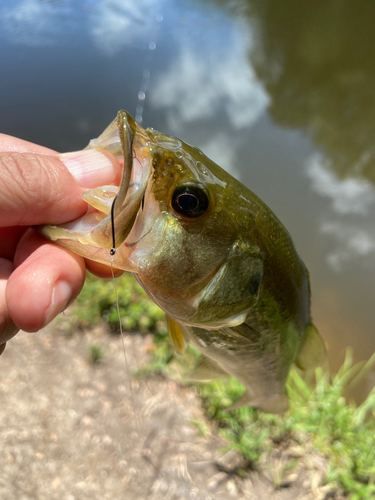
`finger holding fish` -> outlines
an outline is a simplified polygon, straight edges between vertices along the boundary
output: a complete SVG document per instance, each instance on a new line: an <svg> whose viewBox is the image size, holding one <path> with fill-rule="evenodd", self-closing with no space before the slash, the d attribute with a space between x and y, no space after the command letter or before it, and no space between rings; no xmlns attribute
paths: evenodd
<svg viewBox="0 0 375 500"><path fill-rule="evenodd" d="M60 155L49 149L0 133L1 208L0 223L0 347L2 352L6 342L15 335L20 328L30 331L35 331L47 323L76 297L84 282L84 260L76 255L47 241L28 228L28 224L36 224L48 220L52 223L61 223L87 212L87 205L80 195L88 188L107 183L119 183L122 171L120 165L109 153L97 151L94 156L88 158L80 153L74 164L64 155ZM104 269L97 263L87 264L92 271L108 277L112 274L109 268Z"/></svg>
<svg viewBox="0 0 375 500"><path fill-rule="evenodd" d="M20 242L14 258L14 270L8 280L6 291L6 299L10 315L19 328L28 331L36 331L49 323L54 317L65 309L76 297L82 288L85 277L85 267L83 259L69 251L47 242L39 235L29 229L24 235Z"/></svg>

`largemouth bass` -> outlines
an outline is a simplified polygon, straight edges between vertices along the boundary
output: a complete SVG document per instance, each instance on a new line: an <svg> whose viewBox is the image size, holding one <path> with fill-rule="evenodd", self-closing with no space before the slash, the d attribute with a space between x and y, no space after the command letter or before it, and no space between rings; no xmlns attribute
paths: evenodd
<svg viewBox="0 0 375 500"><path fill-rule="evenodd" d="M117 117L97 139L91 141L88 148L102 149L124 163L121 187L105 186L84 192L82 196L90 207L86 215L77 220L58 227L46 226L37 229L47 238L83 257L109 265L111 260L114 267L131 272L155 303L165 311L171 339L179 353L183 352L187 342L191 342L204 356L192 376L194 380L209 380L226 375L236 376L247 389L237 406L248 404L269 412L284 412L288 406L284 386L291 364L296 363L301 369L310 369L321 363L325 356L324 343L312 323L310 313L310 293L308 272L296 251L289 233L271 210L252 192L204 155L199 149L149 128L144 130L126 111L120 111ZM114 244L117 250L111 258L110 251Z"/></svg>

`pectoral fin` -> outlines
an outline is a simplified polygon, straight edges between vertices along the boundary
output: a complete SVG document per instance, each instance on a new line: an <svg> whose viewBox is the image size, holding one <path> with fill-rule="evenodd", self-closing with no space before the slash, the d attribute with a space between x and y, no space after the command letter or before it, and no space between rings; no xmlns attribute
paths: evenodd
<svg viewBox="0 0 375 500"><path fill-rule="evenodd" d="M310 324L307 328L304 336L305 340L300 350L297 358L296 363L299 368L303 370L310 370L315 368L321 365L324 361L326 357L326 351L325 347L324 342L319 333L313 324Z"/></svg>
<svg viewBox="0 0 375 500"><path fill-rule="evenodd" d="M166 315L167 322L167 326L170 339L176 350L180 354L184 353L186 347L186 343L182 328L179 324L175 322L172 318Z"/></svg>
<svg viewBox="0 0 375 500"><path fill-rule="evenodd" d="M207 382L228 376L228 374L221 369L214 361L207 357L202 355L199 361L197 366L192 373L188 375L188 379L192 381Z"/></svg>

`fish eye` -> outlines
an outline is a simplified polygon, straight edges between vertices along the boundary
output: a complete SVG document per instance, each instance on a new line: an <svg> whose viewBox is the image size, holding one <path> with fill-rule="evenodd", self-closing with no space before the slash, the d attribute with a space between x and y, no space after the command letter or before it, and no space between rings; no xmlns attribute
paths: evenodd
<svg viewBox="0 0 375 500"><path fill-rule="evenodd" d="M191 218L199 217L205 213L209 205L209 198L204 188L196 185L189 184L178 187L174 192L172 198L172 206L174 211L178 214Z"/></svg>

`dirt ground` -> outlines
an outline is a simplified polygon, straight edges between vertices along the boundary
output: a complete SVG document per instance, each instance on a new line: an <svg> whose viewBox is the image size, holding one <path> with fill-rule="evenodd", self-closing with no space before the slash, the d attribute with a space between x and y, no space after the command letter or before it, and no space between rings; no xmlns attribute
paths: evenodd
<svg viewBox="0 0 375 500"><path fill-rule="evenodd" d="M240 499L305 500L331 498L321 485L326 465L322 458L297 449L277 452L261 474L254 471L247 479L241 480L223 471L233 467L242 459L233 452L225 453L222 449L225 443L213 427L206 437L200 437L196 427L190 423L191 419L205 419L199 398L194 390L160 377L143 380L132 377L130 389L120 337L110 335L102 328L67 336L53 326L34 334L22 332L9 343L0 361L0 500L130 500L134 499L205 500ZM130 371L134 372L147 358L152 338L129 334L124 338ZM301 465L289 477L283 488L275 489L278 474L293 455L300 457ZM101 345L106 353L98 365L89 364L89 344Z"/></svg>

